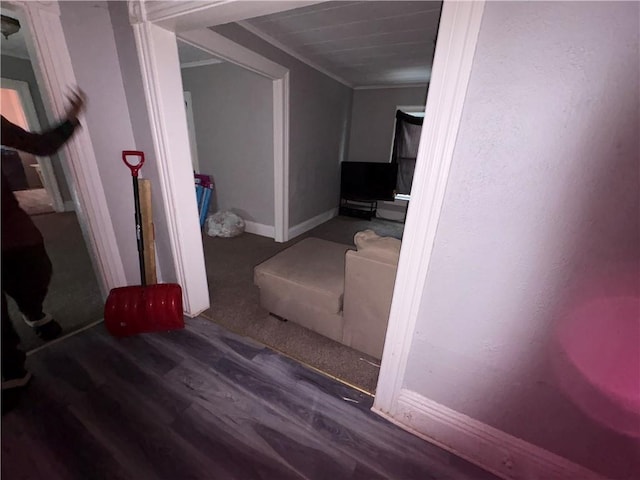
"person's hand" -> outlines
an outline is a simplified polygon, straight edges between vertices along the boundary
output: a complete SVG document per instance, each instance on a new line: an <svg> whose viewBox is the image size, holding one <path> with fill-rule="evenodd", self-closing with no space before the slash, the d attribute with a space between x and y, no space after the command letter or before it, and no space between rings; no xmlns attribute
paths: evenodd
<svg viewBox="0 0 640 480"><path fill-rule="evenodd" d="M70 104L66 112L66 118L73 123L78 124L78 116L84 111L86 104L86 95L82 90L78 88L71 93L68 98Z"/></svg>

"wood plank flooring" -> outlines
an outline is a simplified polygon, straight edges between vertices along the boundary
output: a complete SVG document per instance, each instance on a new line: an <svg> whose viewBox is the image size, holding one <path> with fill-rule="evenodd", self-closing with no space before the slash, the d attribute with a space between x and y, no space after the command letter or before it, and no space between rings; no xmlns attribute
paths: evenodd
<svg viewBox="0 0 640 480"><path fill-rule="evenodd" d="M204 319L191 319L184 330L115 340L100 325L29 356L28 364L35 377L28 389L21 395L19 407L2 417L2 477L9 479L284 479L457 479L491 479L495 477L441 449L411 435L369 411L373 399L247 339L232 334Z"/></svg>

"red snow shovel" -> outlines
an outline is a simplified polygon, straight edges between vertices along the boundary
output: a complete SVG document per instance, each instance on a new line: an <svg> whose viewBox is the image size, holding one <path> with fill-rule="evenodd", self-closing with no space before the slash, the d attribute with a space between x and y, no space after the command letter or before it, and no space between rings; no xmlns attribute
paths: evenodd
<svg viewBox="0 0 640 480"><path fill-rule="evenodd" d="M138 172L143 165L145 160L144 153L140 151L122 151L122 159L132 172L135 208L135 216L137 243L141 276L141 286L130 286L111 289L105 305L104 319L107 330L115 337L123 337L141 333L172 330L184 328L181 287L177 284L162 284L146 285L143 235L138 180ZM134 164L130 163L128 157L138 157L138 162Z"/></svg>

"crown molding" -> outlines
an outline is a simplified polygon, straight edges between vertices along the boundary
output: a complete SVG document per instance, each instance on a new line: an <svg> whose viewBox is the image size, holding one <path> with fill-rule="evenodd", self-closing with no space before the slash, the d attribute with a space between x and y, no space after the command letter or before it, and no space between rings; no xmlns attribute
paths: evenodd
<svg viewBox="0 0 640 480"><path fill-rule="evenodd" d="M260 29L252 25L246 21L241 21L236 23L246 30L260 38L275 47L281 50L312 68L325 75L350 88L354 88L352 84L343 78L333 73L318 65L312 61L288 47L277 40Z"/></svg>
<svg viewBox="0 0 640 480"><path fill-rule="evenodd" d="M129 0L127 3L130 22L132 25L141 23L147 21L146 9L144 4L144 0Z"/></svg>

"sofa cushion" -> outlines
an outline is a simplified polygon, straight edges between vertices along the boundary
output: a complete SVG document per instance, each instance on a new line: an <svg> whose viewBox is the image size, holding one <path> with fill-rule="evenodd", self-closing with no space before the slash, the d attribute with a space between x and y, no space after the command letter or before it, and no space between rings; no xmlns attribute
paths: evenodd
<svg viewBox="0 0 640 480"><path fill-rule="evenodd" d="M358 254L367 258L397 265L399 257L401 244L401 240L391 237L382 237L376 234L373 230L369 229L355 233L354 242L357 248Z"/></svg>
<svg viewBox="0 0 640 480"><path fill-rule="evenodd" d="M314 238L306 238L255 267L254 272L254 282L259 288L267 285L272 292L281 292L282 297L293 298L314 308L334 314L340 313L342 309L344 286L344 275L345 253L350 247L346 245Z"/></svg>

